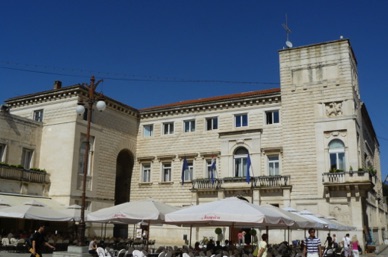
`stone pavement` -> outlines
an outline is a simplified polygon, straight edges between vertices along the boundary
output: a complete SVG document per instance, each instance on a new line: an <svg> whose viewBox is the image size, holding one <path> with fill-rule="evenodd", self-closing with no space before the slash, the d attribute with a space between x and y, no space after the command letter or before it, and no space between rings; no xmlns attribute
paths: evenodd
<svg viewBox="0 0 388 257"><path fill-rule="evenodd" d="M359 256L361 257L388 257L388 245L380 245L378 248L378 252L376 253L366 253ZM11 253L4 251L0 251L0 257L28 257L31 255L28 253ZM53 254L43 254L43 257L53 257Z"/></svg>

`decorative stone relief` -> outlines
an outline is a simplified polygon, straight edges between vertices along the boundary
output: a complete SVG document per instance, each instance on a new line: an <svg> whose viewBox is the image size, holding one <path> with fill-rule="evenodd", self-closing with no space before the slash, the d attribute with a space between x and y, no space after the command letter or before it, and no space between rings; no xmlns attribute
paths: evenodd
<svg viewBox="0 0 388 257"><path fill-rule="evenodd" d="M325 131L324 134L325 138L331 138L346 137L347 135L347 131L345 130L339 130L337 131Z"/></svg>
<svg viewBox="0 0 388 257"><path fill-rule="evenodd" d="M342 111L342 102L328 102L330 103L325 103L325 105L326 113L327 117L332 117L341 116L343 114Z"/></svg>
<svg viewBox="0 0 388 257"><path fill-rule="evenodd" d="M329 215L336 218L337 220L346 224L348 224L351 219L351 214L349 206L346 204L338 204L334 205L331 205L329 211Z"/></svg>

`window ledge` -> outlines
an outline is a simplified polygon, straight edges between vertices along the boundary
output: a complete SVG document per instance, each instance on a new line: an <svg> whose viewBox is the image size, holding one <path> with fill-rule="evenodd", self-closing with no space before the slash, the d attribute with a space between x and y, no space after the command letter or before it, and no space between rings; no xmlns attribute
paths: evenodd
<svg viewBox="0 0 388 257"><path fill-rule="evenodd" d="M152 185L154 183L150 182L140 182L139 185L142 186Z"/></svg>
<svg viewBox="0 0 388 257"><path fill-rule="evenodd" d="M159 182L160 185L164 185L173 184L175 183L171 181L166 181L168 182Z"/></svg>

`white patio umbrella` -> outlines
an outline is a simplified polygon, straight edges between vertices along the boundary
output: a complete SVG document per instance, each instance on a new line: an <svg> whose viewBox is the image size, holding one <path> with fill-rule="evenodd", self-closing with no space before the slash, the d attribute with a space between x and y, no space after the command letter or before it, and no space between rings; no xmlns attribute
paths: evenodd
<svg viewBox="0 0 388 257"><path fill-rule="evenodd" d="M166 224L168 224L202 226L211 226L215 225L226 226L249 226L253 227L264 226L290 226L294 224L294 221L281 214L248 202L235 197L233 197L206 203L205 203L189 207L166 214Z"/></svg>
<svg viewBox="0 0 388 257"><path fill-rule="evenodd" d="M62 213L51 208L36 200L26 202L21 205L17 205L10 207L0 208L0 217L11 218L32 219L36 220L53 221L67 221L72 220L70 216Z"/></svg>
<svg viewBox="0 0 388 257"><path fill-rule="evenodd" d="M153 224L158 223L163 223L165 219L166 214L177 210L178 208L167 204L150 199L145 199L147 200L132 201L99 210L88 214L86 220L90 222L105 222L125 224L132 224L137 223L141 221L152 221Z"/></svg>
<svg viewBox="0 0 388 257"><path fill-rule="evenodd" d="M165 217L166 214L177 210L178 208L161 202L150 199L143 200L135 201L128 202L99 210L88 214L86 220L89 222L101 222L105 223L128 224L134 224L139 222L146 221L150 224L160 224L164 223ZM150 235L150 231L148 231L148 239ZM146 245L147 249L148 249L148 244Z"/></svg>
<svg viewBox="0 0 388 257"><path fill-rule="evenodd" d="M323 224L317 224L317 222L313 221L310 219L306 218L301 215L297 215L296 213L288 211L284 209L271 205L261 205L261 207L265 208L269 208L271 211L278 212L286 216L295 222L292 226L289 226L289 228L294 229L304 229L314 227L323 227Z"/></svg>
<svg viewBox="0 0 388 257"><path fill-rule="evenodd" d="M298 211L297 210L290 207L287 207L282 209L296 216L304 219L309 221L309 223L305 228L304 226L305 229L309 228L320 229L327 229L328 227L328 223L325 221L314 216L312 213L305 210L303 213Z"/></svg>
<svg viewBox="0 0 388 257"><path fill-rule="evenodd" d="M11 206L8 201L4 200L5 199L0 199L0 208L4 208L9 207Z"/></svg>
<svg viewBox="0 0 388 257"><path fill-rule="evenodd" d="M80 221L81 219L81 209L82 207L78 205L70 205L66 209L58 210L62 213L71 217L71 220L76 221ZM91 211L85 210L85 215L87 215Z"/></svg>
<svg viewBox="0 0 388 257"><path fill-rule="evenodd" d="M342 223L336 220L336 218L331 216L324 217L324 216L317 215L317 217L318 217L336 226L336 228L335 230L345 231L354 230L356 229L356 227L350 226Z"/></svg>
<svg viewBox="0 0 388 257"><path fill-rule="evenodd" d="M330 221L331 220L324 219L322 215L320 215L320 217L317 215L312 213L312 212L305 210L304 210L300 212L300 214L310 219L319 221L320 222L325 224L324 228L322 229L331 230L341 230L341 226L335 223Z"/></svg>
<svg viewBox="0 0 388 257"><path fill-rule="evenodd" d="M292 226L295 222L284 215L277 212L272 211L268 208L262 208L261 206L253 204L235 197L231 197L224 199L189 207L170 213L166 215L166 223L178 225L190 226L190 245L191 243L191 230L192 226L220 226L243 227L265 227L267 231L269 227L283 227Z"/></svg>

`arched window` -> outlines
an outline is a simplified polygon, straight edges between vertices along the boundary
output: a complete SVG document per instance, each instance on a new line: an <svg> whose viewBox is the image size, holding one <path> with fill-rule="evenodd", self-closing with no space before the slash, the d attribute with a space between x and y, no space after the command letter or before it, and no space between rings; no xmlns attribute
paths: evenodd
<svg viewBox="0 0 388 257"><path fill-rule="evenodd" d="M340 170L345 171L345 148L344 144L341 140L335 139L336 140L332 140L329 144L330 167L330 170Z"/></svg>
<svg viewBox="0 0 388 257"><path fill-rule="evenodd" d="M240 147L236 149L234 153L234 177L245 177L247 174L247 167L248 155L249 153L247 149L243 147Z"/></svg>

